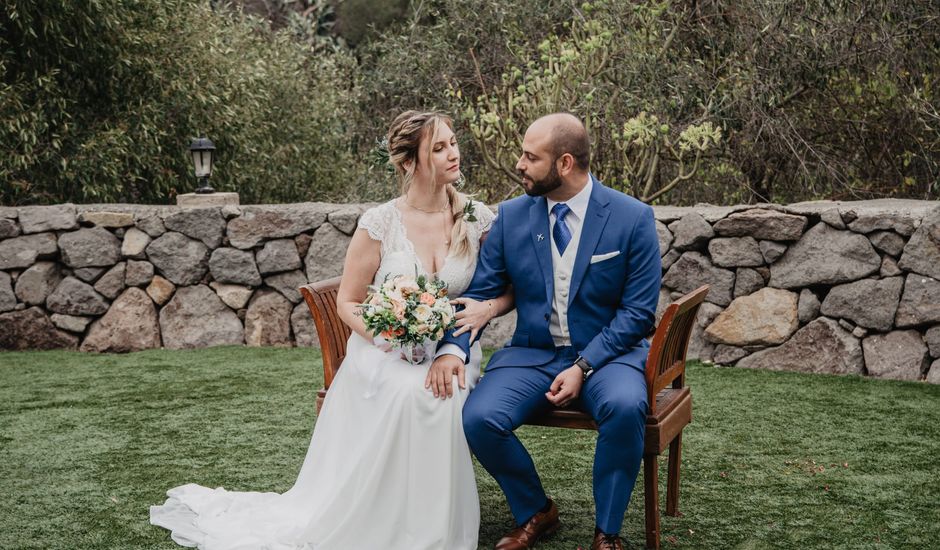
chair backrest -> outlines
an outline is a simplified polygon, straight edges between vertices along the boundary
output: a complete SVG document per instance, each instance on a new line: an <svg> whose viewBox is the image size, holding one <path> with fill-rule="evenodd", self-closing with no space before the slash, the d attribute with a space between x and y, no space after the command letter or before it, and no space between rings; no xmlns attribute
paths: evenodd
<svg viewBox="0 0 940 550"><path fill-rule="evenodd" d="M329 279L301 286L299 289L312 314L320 341L324 374L324 388L328 389L346 354L346 344L352 330L338 317L336 299L341 277L336 277Z"/></svg>
<svg viewBox="0 0 940 550"><path fill-rule="evenodd" d="M655 414L656 395L671 384L675 388L681 388L684 384L685 365L687 349L697 312L709 289L707 284L681 298L667 307L654 334L646 365L646 376L650 414Z"/></svg>

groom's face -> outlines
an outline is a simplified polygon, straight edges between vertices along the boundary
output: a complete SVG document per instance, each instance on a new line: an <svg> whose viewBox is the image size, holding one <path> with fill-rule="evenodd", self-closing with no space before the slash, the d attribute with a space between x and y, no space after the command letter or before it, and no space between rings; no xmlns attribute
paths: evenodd
<svg viewBox="0 0 940 550"><path fill-rule="evenodd" d="M556 159L551 159L549 172L543 177L537 179L537 177L522 171L523 183L522 184L527 195L532 196L542 196L558 188L562 185L562 181L558 173L556 166Z"/></svg>
<svg viewBox="0 0 940 550"><path fill-rule="evenodd" d="M523 152L516 164L516 168L522 178L522 185L527 195L532 196L542 196L558 188L563 184L557 169L557 160L551 152L548 146L548 136L531 128L526 133L523 142Z"/></svg>

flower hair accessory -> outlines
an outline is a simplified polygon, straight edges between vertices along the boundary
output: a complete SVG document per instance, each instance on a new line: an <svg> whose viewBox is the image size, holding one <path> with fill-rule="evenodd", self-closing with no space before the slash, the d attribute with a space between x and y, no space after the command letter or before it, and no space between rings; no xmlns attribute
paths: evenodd
<svg viewBox="0 0 940 550"><path fill-rule="evenodd" d="M374 166L384 166L389 173L394 173L394 166L390 163L389 143L387 137L384 137L380 139L376 139L374 147L370 151L370 155L371 161Z"/></svg>

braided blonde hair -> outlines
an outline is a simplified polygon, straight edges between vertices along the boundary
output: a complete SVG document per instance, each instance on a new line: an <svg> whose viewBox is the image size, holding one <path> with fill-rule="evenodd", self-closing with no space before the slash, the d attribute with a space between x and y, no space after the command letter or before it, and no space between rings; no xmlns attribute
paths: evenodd
<svg viewBox="0 0 940 550"><path fill-rule="evenodd" d="M419 148L424 138L429 152L438 135L441 124L445 124L453 131L453 121L449 116L436 112L422 112L410 110L399 114L391 124L387 136L389 163L393 166L401 184L401 192L403 196L407 193L414 181L415 170L417 169ZM445 188L453 221L453 227L451 233L451 252L458 257L468 255L471 251L470 240L464 215L464 211L469 199L465 194L458 191L453 184L448 183ZM436 174L432 165L431 181L434 181Z"/></svg>

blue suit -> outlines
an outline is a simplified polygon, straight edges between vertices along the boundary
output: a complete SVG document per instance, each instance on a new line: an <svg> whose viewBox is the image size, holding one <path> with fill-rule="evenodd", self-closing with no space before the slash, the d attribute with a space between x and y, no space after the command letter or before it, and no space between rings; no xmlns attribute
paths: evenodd
<svg viewBox="0 0 940 550"><path fill-rule="evenodd" d="M480 382L466 402L463 413L464 429L472 451L503 489L517 524L523 524L545 504L546 496L530 456L512 431L533 416L554 406L544 397L556 375L572 365L579 354L596 370L582 387L578 403L598 422L599 434L594 460L593 483L598 526L606 533L618 533L641 464L647 407L644 367L649 345L645 338L653 326L661 279L660 255L652 208L630 197L601 185L595 178L580 235L569 291L567 317L571 346L556 348L549 330L554 292L554 281L549 220L546 198L523 196L501 203L496 220L482 248L472 283L464 296L480 300L498 297L513 285L518 324L510 342L493 355ZM442 342L460 345L469 358L469 335L454 337L449 333ZM592 264L591 257L616 252L620 253Z"/></svg>

